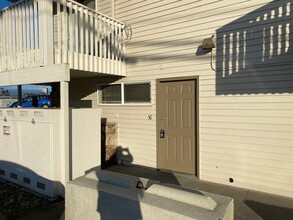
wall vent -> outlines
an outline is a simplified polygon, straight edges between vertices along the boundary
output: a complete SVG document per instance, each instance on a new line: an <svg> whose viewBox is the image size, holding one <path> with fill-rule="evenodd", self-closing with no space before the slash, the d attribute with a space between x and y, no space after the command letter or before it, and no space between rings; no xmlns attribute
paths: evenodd
<svg viewBox="0 0 293 220"><path fill-rule="evenodd" d="M8 111L7 112L8 116L14 116L14 114L15 116L14 111L10 111L12 110Z"/></svg>
<svg viewBox="0 0 293 220"><path fill-rule="evenodd" d="M34 114L35 117L43 117L43 115L44 117L43 112L39 111L35 111Z"/></svg>
<svg viewBox="0 0 293 220"><path fill-rule="evenodd" d="M30 185L31 184L31 180L29 178L25 177L23 177L23 182Z"/></svg>
<svg viewBox="0 0 293 220"><path fill-rule="evenodd" d="M46 185L43 183L37 182L37 188L44 190L46 189Z"/></svg>
<svg viewBox="0 0 293 220"><path fill-rule="evenodd" d="M22 117L27 117L28 115L28 111L20 111L21 118Z"/></svg>
<svg viewBox="0 0 293 220"><path fill-rule="evenodd" d="M0 169L0 175L5 175L5 170Z"/></svg>
<svg viewBox="0 0 293 220"><path fill-rule="evenodd" d="M17 181L18 175L14 173L10 173L10 177L13 179L16 179Z"/></svg>

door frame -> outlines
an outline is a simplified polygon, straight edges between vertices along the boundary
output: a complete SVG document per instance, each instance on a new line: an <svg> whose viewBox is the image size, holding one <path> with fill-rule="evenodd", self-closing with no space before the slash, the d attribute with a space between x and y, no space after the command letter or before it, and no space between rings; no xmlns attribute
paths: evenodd
<svg viewBox="0 0 293 220"><path fill-rule="evenodd" d="M158 162L159 160L158 152L159 140L158 135L159 129L160 131L158 120L159 120L158 115L158 103L162 103L162 98L158 92L160 87L161 83L167 82L186 81L193 80L195 83L195 104L195 111L196 109L195 118L195 136L196 134L195 141L195 153L196 151L195 160L195 164L194 164L196 167L195 172L195 176L199 178L199 157L199 107L199 76L189 76L185 77L181 77L163 78L156 79L156 116L157 114L156 121L156 165L159 170Z"/></svg>

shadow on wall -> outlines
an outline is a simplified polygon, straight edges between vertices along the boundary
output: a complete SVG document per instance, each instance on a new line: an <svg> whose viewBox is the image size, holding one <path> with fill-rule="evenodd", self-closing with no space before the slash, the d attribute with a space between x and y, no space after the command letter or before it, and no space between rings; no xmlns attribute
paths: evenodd
<svg viewBox="0 0 293 220"><path fill-rule="evenodd" d="M93 97L96 97L97 87L98 83L111 83L115 82L120 79L122 78L120 77L111 77L104 75L102 76L104 77L97 77L99 76L94 77L82 78L72 78L69 84L69 106L72 108L92 108L93 106ZM71 70L72 75L73 74L77 74L78 71L75 71ZM82 71L86 74L88 72Z"/></svg>
<svg viewBox="0 0 293 220"><path fill-rule="evenodd" d="M116 164L125 165L131 165L133 161L133 157L131 153L130 152L129 148L124 148L121 146L117 146L117 130L116 123L107 123L107 118L102 118L101 121L101 165L102 169L104 169Z"/></svg>
<svg viewBox="0 0 293 220"><path fill-rule="evenodd" d="M124 148L120 146L116 147L116 149L114 149L114 152L109 152L109 148L108 151L105 145L102 148L101 157L102 160L101 165L102 169L106 169L112 166L113 165L119 164L120 165L124 165L128 166L132 164L133 160L133 157L131 153L130 152L129 148Z"/></svg>
<svg viewBox="0 0 293 220"><path fill-rule="evenodd" d="M180 182L174 174L175 173L161 171L157 169L149 167L138 165L133 165L133 164L130 166L124 166L122 165L112 166L106 169L107 170L113 172L125 174L134 176L139 177L141 177L155 181L160 181L158 182L176 185L181 185Z"/></svg>
<svg viewBox="0 0 293 220"><path fill-rule="evenodd" d="M19 185L32 190L43 195L45 195L52 198L56 197L60 195L64 195L65 190L63 185L62 183L58 181L54 181L41 176L32 170L26 167L12 162L0 160L0 178Z"/></svg>
<svg viewBox="0 0 293 220"><path fill-rule="evenodd" d="M292 8L293 4L293 0L282 0L280 1L274 1L228 24L217 30L216 48L217 52L216 63L216 95L256 94L277 93L293 93L293 76L292 72L293 64L293 30L292 26L293 12Z"/></svg>
<svg viewBox="0 0 293 220"><path fill-rule="evenodd" d="M131 164L133 161L133 157L129 150L129 148L124 148L120 146L119 145L116 149L116 154L115 152L116 158L116 160L118 164L123 165L131 165Z"/></svg>

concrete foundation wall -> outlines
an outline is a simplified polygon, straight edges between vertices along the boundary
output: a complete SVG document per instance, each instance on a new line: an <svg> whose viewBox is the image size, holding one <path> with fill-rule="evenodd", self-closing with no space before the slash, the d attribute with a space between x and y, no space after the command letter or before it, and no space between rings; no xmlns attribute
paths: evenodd
<svg viewBox="0 0 293 220"><path fill-rule="evenodd" d="M230 198L205 192L179 187L169 185L165 185L146 179L104 171L98 171L79 178L66 184L66 219L74 220L85 219L93 220L94 219L180 219L228 219L233 219L233 200ZM137 183L141 182L140 186L146 187L144 188L137 188Z"/></svg>

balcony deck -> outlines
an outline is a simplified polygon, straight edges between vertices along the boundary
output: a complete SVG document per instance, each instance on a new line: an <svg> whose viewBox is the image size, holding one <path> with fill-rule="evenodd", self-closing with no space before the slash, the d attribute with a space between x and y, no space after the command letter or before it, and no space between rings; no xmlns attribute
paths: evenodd
<svg viewBox="0 0 293 220"><path fill-rule="evenodd" d="M0 12L0 72L3 72L37 67L54 64L68 63L70 68L76 70L88 71L119 76L126 76L125 65L124 24L109 17L71 0L23 0L5 9Z"/></svg>

